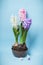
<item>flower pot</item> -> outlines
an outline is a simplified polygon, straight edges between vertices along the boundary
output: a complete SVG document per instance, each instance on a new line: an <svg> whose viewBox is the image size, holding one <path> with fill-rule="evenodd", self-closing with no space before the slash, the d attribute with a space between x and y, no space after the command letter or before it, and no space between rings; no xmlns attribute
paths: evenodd
<svg viewBox="0 0 43 65"><path fill-rule="evenodd" d="M12 48L13 55L16 57L25 57L27 54L28 47L27 49L26 44L18 44L17 46L13 45Z"/></svg>

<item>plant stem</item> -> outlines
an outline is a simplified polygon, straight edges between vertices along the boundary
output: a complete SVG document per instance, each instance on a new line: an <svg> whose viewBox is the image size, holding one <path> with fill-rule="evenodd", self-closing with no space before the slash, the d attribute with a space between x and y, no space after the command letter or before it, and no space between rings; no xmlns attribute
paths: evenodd
<svg viewBox="0 0 43 65"><path fill-rule="evenodd" d="M26 42L27 33L26 29L21 36L20 41L21 45L22 44L25 42Z"/></svg>
<svg viewBox="0 0 43 65"><path fill-rule="evenodd" d="M15 28L13 26L13 30L15 38L16 43L18 43L18 41L19 31Z"/></svg>
<svg viewBox="0 0 43 65"><path fill-rule="evenodd" d="M18 36L15 36L16 43L18 43Z"/></svg>
<svg viewBox="0 0 43 65"><path fill-rule="evenodd" d="M25 30L22 26L21 24L20 29L21 34L20 39L20 43L22 44L26 42L27 32L29 30Z"/></svg>

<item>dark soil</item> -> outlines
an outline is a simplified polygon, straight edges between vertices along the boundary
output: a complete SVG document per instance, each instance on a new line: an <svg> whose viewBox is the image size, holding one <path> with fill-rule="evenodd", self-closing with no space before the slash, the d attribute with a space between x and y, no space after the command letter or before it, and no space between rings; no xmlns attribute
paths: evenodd
<svg viewBox="0 0 43 65"><path fill-rule="evenodd" d="M21 51L26 51L27 49L26 44L15 44L12 46L12 50Z"/></svg>

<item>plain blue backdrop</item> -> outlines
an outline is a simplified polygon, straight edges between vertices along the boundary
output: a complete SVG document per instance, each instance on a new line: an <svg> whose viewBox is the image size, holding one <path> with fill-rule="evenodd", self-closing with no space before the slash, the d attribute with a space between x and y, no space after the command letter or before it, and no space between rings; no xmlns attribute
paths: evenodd
<svg viewBox="0 0 43 65"><path fill-rule="evenodd" d="M0 65L43 65L43 0L0 0ZM13 33L10 21L10 16L13 14L18 16L18 10L21 8L25 8L28 12L30 18L32 18L32 24L28 32L28 34L26 42L28 48L29 48L28 52L30 52L30 56L31 60L29 61L28 62L27 58L26 56L22 62L20 59L14 57L11 50L11 47L14 43L15 42Z"/></svg>

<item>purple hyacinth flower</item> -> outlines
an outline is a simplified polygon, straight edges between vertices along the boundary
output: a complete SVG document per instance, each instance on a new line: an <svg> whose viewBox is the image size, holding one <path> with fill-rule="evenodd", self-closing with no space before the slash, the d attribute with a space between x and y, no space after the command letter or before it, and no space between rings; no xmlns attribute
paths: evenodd
<svg viewBox="0 0 43 65"><path fill-rule="evenodd" d="M29 29L32 21L30 20L32 19L25 19L23 23L22 24L24 28L25 29Z"/></svg>

